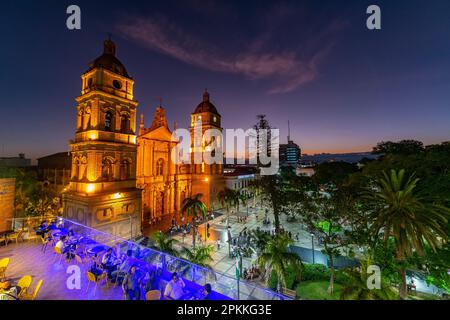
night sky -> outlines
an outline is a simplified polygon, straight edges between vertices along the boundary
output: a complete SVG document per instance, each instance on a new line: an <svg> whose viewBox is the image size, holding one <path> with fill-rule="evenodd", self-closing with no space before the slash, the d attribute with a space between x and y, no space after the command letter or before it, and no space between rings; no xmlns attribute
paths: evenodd
<svg viewBox="0 0 450 320"><path fill-rule="evenodd" d="M117 55L135 81L135 98L140 102L138 113L143 112L148 127L161 97L171 125L176 120L181 127L189 126L189 116L201 99L205 87L222 116L224 128L248 128L254 124L257 114L266 114L270 122L281 130L282 142L286 140L288 119L291 124L291 136L306 153L368 151L379 141L411 138L420 140L427 144L450 140L450 1L335 1L218 1L185 1L5 1L0 8L1 113L0 122L0 156L12 156L24 151L31 159L68 149L68 140L74 137L76 108L75 98L81 93L81 73L86 71L90 62L102 53L103 41L110 32L117 46ZM82 30L72 32L66 28L66 7L71 4L80 5L82 14ZM366 7L377 3L382 9L382 30L371 31L366 28Z"/></svg>

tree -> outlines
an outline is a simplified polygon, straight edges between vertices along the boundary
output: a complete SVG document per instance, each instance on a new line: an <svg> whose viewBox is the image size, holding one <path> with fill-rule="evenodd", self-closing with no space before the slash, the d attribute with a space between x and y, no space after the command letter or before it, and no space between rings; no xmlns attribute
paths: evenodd
<svg viewBox="0 0 450 320"><path fill-rule="evenodd" d="M374 205L372 231L376 234L383 233L385 245L391 236L395 239L396 259L399 264L399 274L401 283L399 290L401 299L406 299L406 260L414 252L423 255L426 242L435 252L442 242L439 237L445 240L449 237L444 228L446 224L450 210L439 205L428 204L417 197L415 191L418 181L414 174L407 177L403 168L401 171L391 170L389 175L383 171L383 178L378 179L375 183L375 190L368 193L368 199L372 201Z"/></svg>
<svg viewBox="0 0 450 320"><path fill-rule="evenodd" d="M156 247L161 251L165 253L169 254L173 256L178 256L178 252L174 247L174 243L175 245L178 241L175 239L171 238L167 235L164 233L160 231L159 231L154 234L153 234L152 238L155 242Z"/></svg>
<svg viewBox="0 0 450 320"><path fill-rule="evenodd" d="M251 242L255 250L258 254L258 255L263 252L268 243L273 237L271 234L259 229L255 229L253 230L252 230L250 235L251 237Z"/></svg>
<svg viewBox="0 0 450 320"><path fill-rule="evenodd" d="M152 239L155 241L155 245L161 252L166 253L173 256L178 256L178 251L174 248L174 244L178 242L176 239L173 239L168 236L159 230L157 233L153 234ZM161 259L161 263L164 270L166 267L166 256L167 255L164 254L160 255Z"/></svg>
<svg viewBox="0 0 450 320"><path fill-rule="evenodd" d="M314 181L318 184L333 184L333 186L339 186L343 184L349 177L353 173L358 171L357 165L347 162L340 161L336 162L325 162L318 165L316 171L312 177Z"/></svg>
<svg viewBox="0 0 450 320"><path fill-rule="evenodd" d="M283 209L288 204L288 199L292 199L292 195L294 194L298 195L298 191L295 184L297 177L290 168L282 167L276 175L263 175L257 179L251 182L251 188L258 192L263 201L269 204L273 211L275 232L279 234L281 229L280 226L280 215Z"/></svg>
<svg viewBox="0 0 450 320"><path fill-rule="evenodd" d="M266 280L269 281L273 271L277 277L277 286L278 292L282 292L282 287L286 287L286 279L288 266L292 268L298 278L300 277L301 267L301 261L298 255L289 251L289 247L293 242L286 234L276 236L268 242L266 246L256 261L262 269L265 270Z"/></svg>
<svg viewBox="0 0 450 320"><path fill-rule="evenodd" d="M206 217L206 206L200 199L202 196L202 194L197 194L193 197L189 197L184 200L181 207L181 212L188 215L188 216L192 217L193 229L193 246L195 249L196 239L197 227L196 220L200 215L204 221Z"/></svg>
<svg viewBox="0 0 450 320"><path fill-rule="evenodd" d="M340 299L371 300L388 300L394 297L395 294L388 284L386 284L381 278L380 289L373 288L369 289L368 286L368 282L370 274L367 273L368 268L372 263L370 257L360 260L360 267L356 268L350 268L346 269L343 273L347 278L343 287L341 291Z"/></svg>
<svg viewBox="0 0 450 320"><path fill-rule="evenodd" d="M189 265L189 268L185 271L192 270L192 278L195 282L196 274L196 266L203 267L201 271L208 271L214 275L213 269L210 264L213 260L212 254L214 251L214 247L210 245L203 245L205 246L200 246L196 248L191 249L187 248L183 248L182 251L183 256L189 261L195 265Z"/></svg>
<svg viewBox="0 0 450 320"><path fill-rule="evenodd" d="M217 196L219 201L222 205L226 207L227 215L227 222L230 216L230 207L237 206L238 206L239 202L239 193L236 191L232 189L228 188L225 188L218 192Z"/></svg>
<svg viewBox="0 0 450 320"><path fill-rule="evenodd" d="M242 204L242 205L246 207L246 213L248 217L249 209L248 211L249 207L248 208L249 201L252 197L249 194L245 193L239 193L239 199Z"/></svg>
<svg viewBox="0 0 450 320"><path fill-rule="evenodd" d="M330 194L316 194L312 205L306 213L304 217L304 223L308 226L310 231L314 232L317 236L321 238L324 248L323 252L329 257L330 269L330 278L328 292L332 296L334 289L335 271L334 262L334 258L341 255L341 248L349 245L349 238L344 231L344 226L349 224L358 211L357 204L353 194L343 187L334 191Z"/></svg>
<svg viewBox="0 0 450 320"><path fill-rule="evenodd" d="M402 140L398 142L390 142L392 141L382 142L378 143L376 147L374 147L372 153L375 154L385 155L388 154L397 154L408 155L420 153L424 151L424 147L422 142L414 140Z"/></svg>

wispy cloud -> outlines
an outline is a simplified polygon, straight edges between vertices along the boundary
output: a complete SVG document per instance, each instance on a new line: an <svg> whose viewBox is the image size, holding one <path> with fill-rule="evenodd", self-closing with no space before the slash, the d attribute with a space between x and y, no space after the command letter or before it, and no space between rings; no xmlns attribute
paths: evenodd
<svg viewBox="0 0 450 320"><path fill-rule="evenodd" d="M274 50L264 42L270 41L267 34L263 34L249 42L248 47L234 54L226 54L219 48L186 32L174 24L162 19L135 17L120 24L117 29L120 34L126 38L141 44L146 47L184 62L207 70L240 75L252 80L268 80L273 84L267 93L277 94L290 92L309 82L313 81L318 75L318 69L323 59L328 53L333 45L333 41L327 39L319 48L315 48L313 53L306 57L299 54L296 49Z"/></svg>

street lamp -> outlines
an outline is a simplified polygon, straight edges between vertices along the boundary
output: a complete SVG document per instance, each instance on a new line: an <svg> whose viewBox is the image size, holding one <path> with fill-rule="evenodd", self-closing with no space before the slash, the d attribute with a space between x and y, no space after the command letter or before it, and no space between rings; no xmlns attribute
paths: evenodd
<svg viewBox="0 0 450 320"><path fill-rule="evenodd" d="M228 245L228 252L230 258L231 256L231 243L232 239L231 234L231 228L229 225L227 228Z"/></svg>
<svg viewBox="0 0 450 320"><path fill-rule="evenodd" d="M315 257L314 242L314 235L315 234L311 233L311 237L312 249L312 263L315 264Z"/></svg>

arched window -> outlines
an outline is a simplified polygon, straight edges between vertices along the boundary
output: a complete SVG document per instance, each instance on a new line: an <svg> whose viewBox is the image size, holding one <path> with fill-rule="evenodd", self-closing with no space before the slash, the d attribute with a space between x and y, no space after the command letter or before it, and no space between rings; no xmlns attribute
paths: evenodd
<svg viewBox="0 0 450 320"><path fill-rule="evenodd" d="M156 169L156 175L158 176L163 175L164 164L164 160L163 159L159 159L157 162Z"/></svg>
<svg viewBox="0 0 450 320"><path fill-rule="evenodd" d="M130 129L130 120L128 115L125 114L121 116L121 133L129 133Z"/></svg>
<svg viewBox="0 0 450 320"><path fill-rule="evenodd" d="M107 111L105 114L105 130L108 131L112 131L113 129L113 115L112 111Z"/></svg>
<svg viewBox="0 0 450 320"><path fill-rule="evenodd" d="M104 159L102 162L102 178L106 180L112 180L113 178L113 166L112 161L108 159Z"/></svg>
<svg viewBox="0 0 450 320"><path fill-rule="evenodd" d="M130 174L131 172L130 167L130 163L128 160L124 160L121 162L120 171L120 176L121 180L126 180L130 178Z"/></svg>

